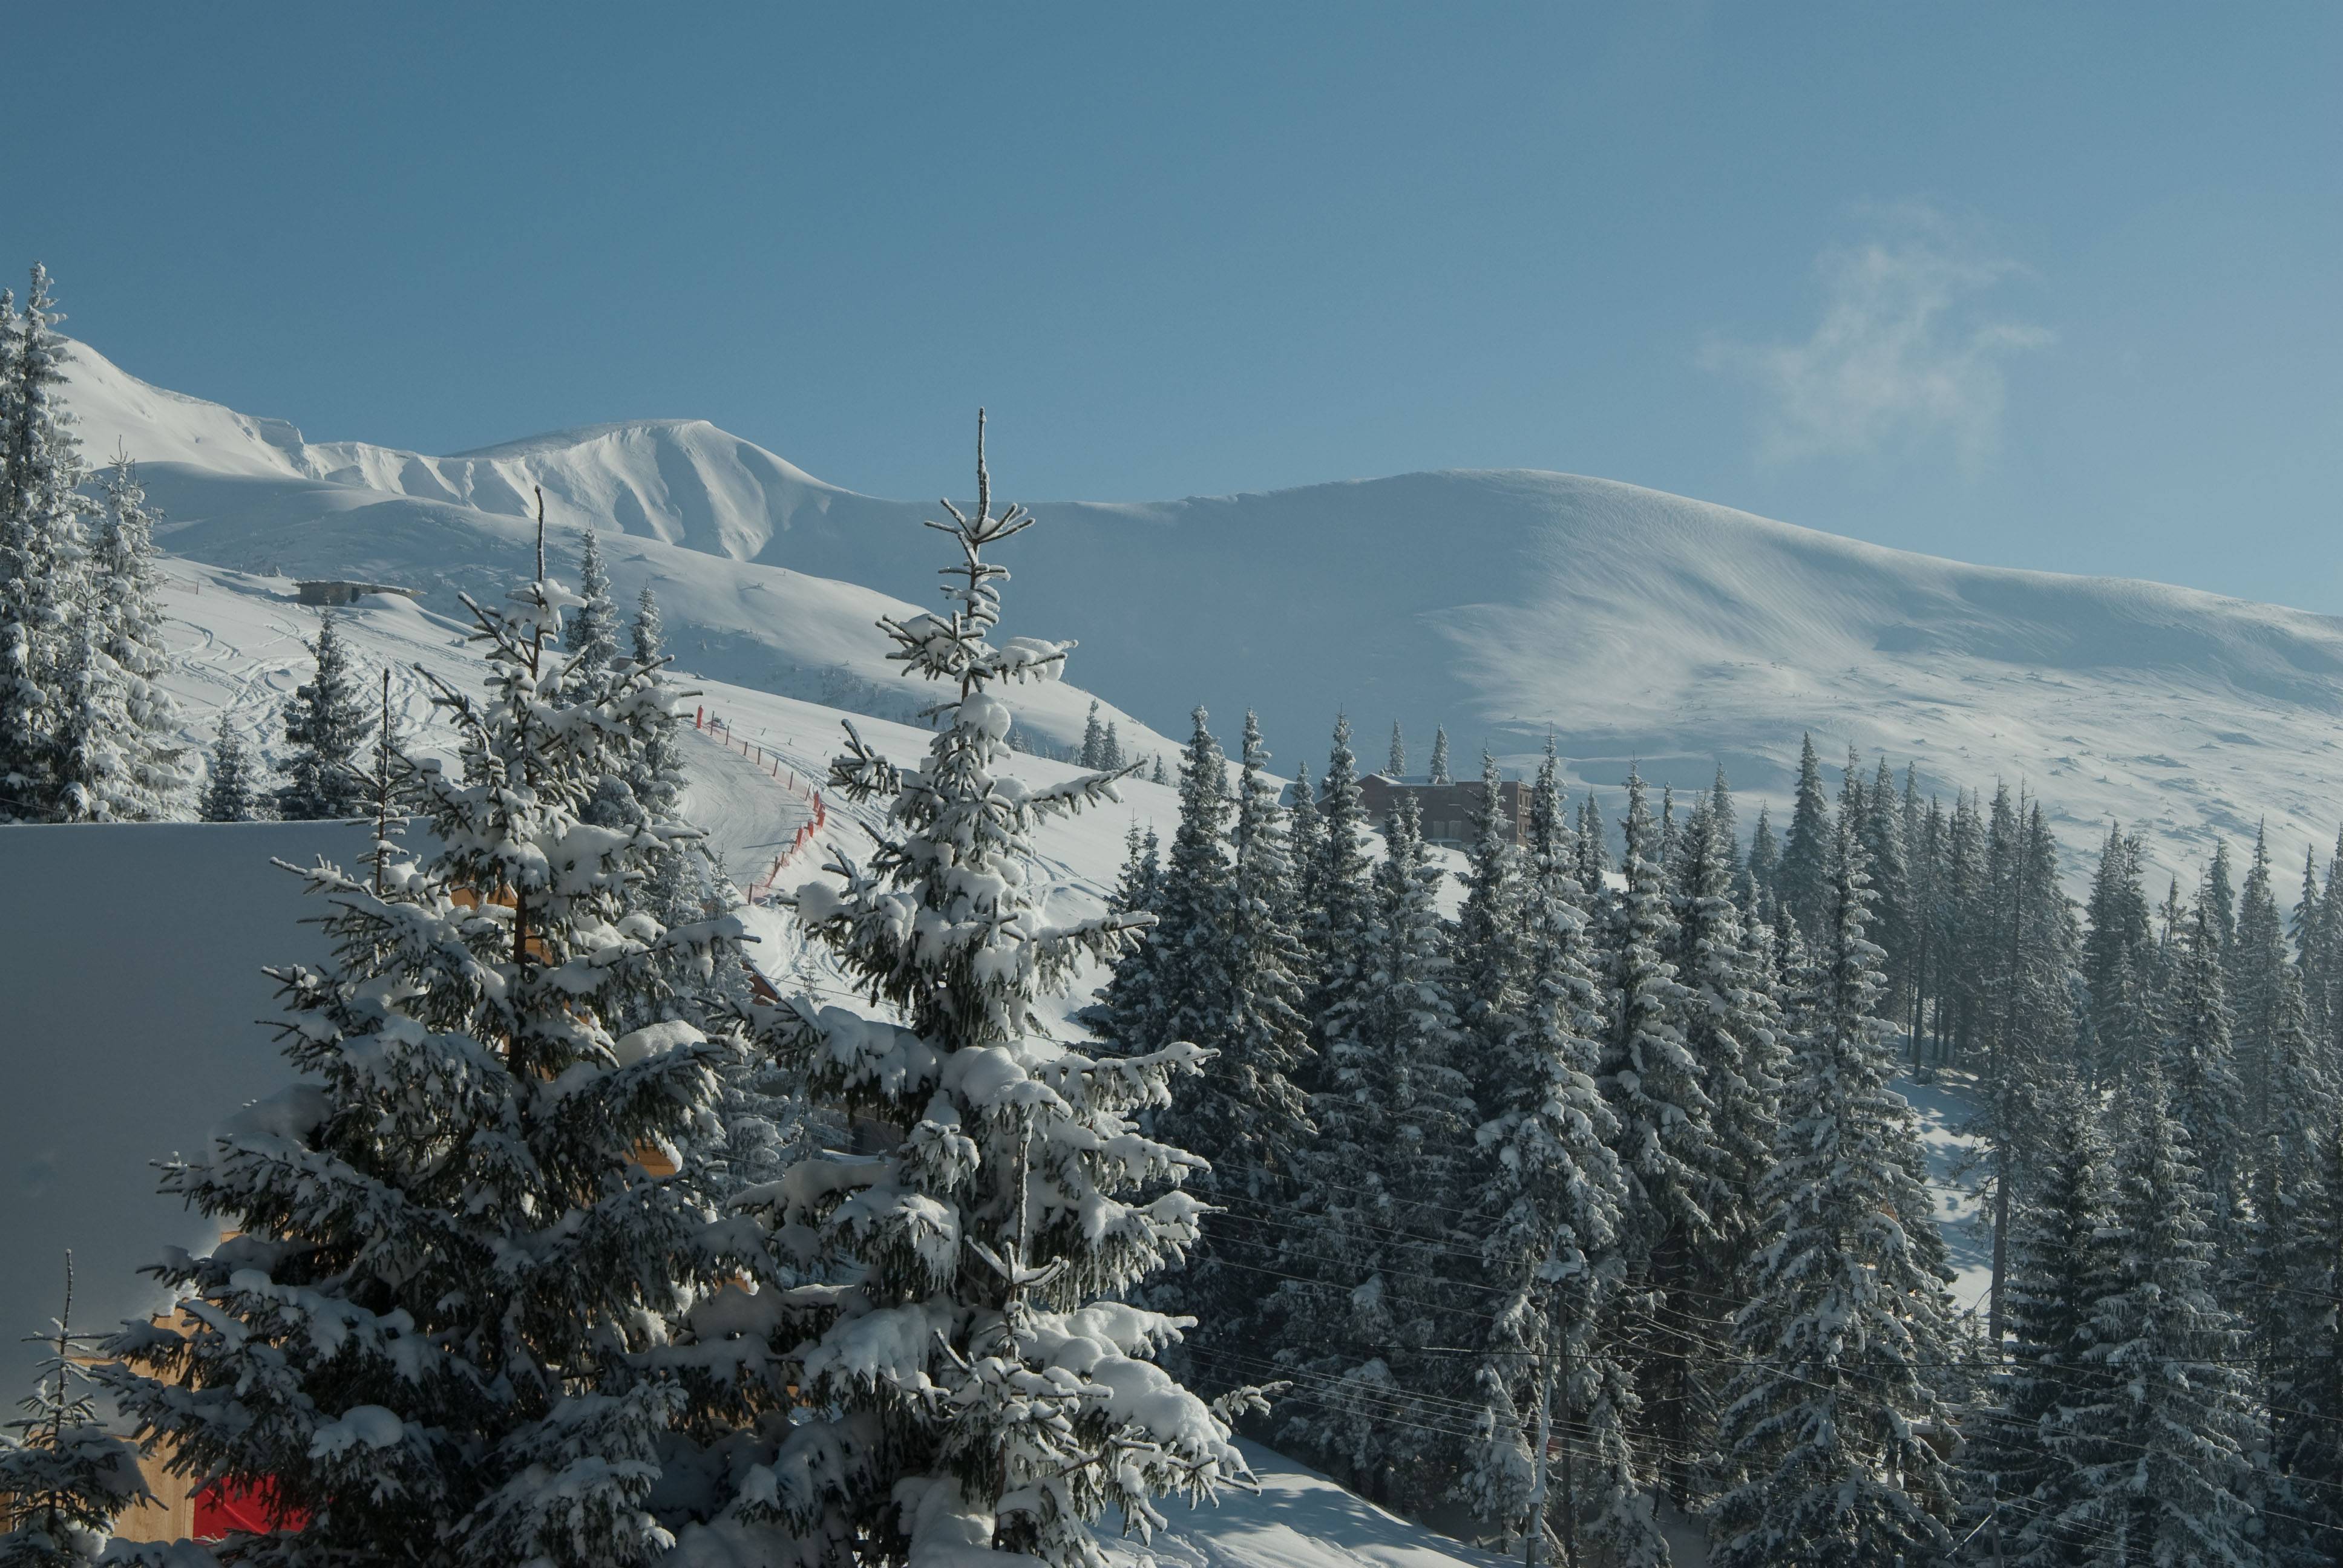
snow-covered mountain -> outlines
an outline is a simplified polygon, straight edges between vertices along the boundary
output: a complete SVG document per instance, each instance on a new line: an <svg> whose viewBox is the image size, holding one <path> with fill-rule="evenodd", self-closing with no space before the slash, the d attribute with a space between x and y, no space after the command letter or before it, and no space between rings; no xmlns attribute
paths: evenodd
<svg viewBox="0 0 2343 1568"><path fill-rule="evenodd" d="M1396 719L1421 758L1435 722L1448 725L1462 757L1483 742L1522 759L1553 729L1578 779L1610 789L1635 759L1654 779L1700 786L1721 759L1740 786L1779 799L1805 729L1833 761L1849 746L1916 763L1932 787L2026 782L2043 795L2077 849L2111 815L2149 826L2168 865L2187 869L2217 833L2243 837L2265 813L2283 859L2334 838L2333 728L2343 705L2343 620L2160 585L1977 567L1875 547L1612 481L1523 470L1438 473L1155 504L1041 503L1047 531L1012 554L1011 629L1081 639L1075 678L1112 699L1127 737L1138 719L1176 735L1199 700L1232 729L1238 710L1257 707L1282 758L1320 757L1333 711L1347 708L1371 764ZM684 666L707 676L845 706L883 706L889 680L867 627L890 598L932 603L931 508L854 495L700 420L646 421L560 433L443 458L351 443L307 443L291 426L153 388L84 348L71 393L92 451L130 450L172 518L166 548L220 567L376 578L451 593L508 578L527 541L535 487L557 526L624 531L611 554L621 590L656 583ZM1026 723L1061 744L1078 735L1086 693L1066 687L1029 697ZM995 475L1016 494L1013 436L995 435Z"/></svg>

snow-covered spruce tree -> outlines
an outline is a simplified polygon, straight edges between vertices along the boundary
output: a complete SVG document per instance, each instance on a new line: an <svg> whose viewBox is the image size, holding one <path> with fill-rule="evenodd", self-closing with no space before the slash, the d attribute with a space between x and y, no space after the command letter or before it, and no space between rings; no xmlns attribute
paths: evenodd
<svg viewBox="0 0 2343 1568"><path fill-rule="evenodd" d="M1700 1316L1719 1317L1745 1297L1748 1270L1765 1221L1756 1201L1759 1180L1773 1161L1783 1062L1771 974L1745 941L1740 912L1730 894L1732 858L1710 801L1702 800L1686 824L1682 855L1683 886L1677 931L1669 955L1686 993L1678 1016L1685 1044L1698 1065L1717 1157L1713 1185L1703 1204L1711 1227L1695 1247L1693 1287L1701 1293ZM1707 1368L1700 1380L1704 1393L1721 1389L1723 1379ZM1713 1409L1695 1412L1695 1430L1706 1434L1714 1422Z"/></svg>
<svg viewBox="0 0 2343 1568"><path fill-rule="evenodd" d="M2093 1304L2093 1398L2069 1418L2078 1498L2057 1516L2064 1529L2092 1534L2091 1563L2250 1565L2264 1561L2251 1531L2252 1452L2261 1440L2245 1332L2211 1293L2216 1249L2204 1213L2206 1188L2192 1161L2187 1127L2167 1109L2162 1075L2150 1068L2120 1084L2110 1242L2115 1254L2110 1291Z"/></svg>
<svg viewBox="0 0 2343 1568"><path fill-rule="evenodd" d="M461 778L403 758L439 846L427 860L393 859L373 879L322 863L306 873L335 948L326 965L277 970L287 1014L278 1028L297 1081L234 1118L201 1159L166 1166L165 1186L234 1234L204 1257L174 1253L153 1271L181 1294L181 1314L162 1325L129 1324L106 1346L121 1361L99 1374L144 1441L165 1444L178 1473L268 1490L280 1509L307 1516L300 1533L236 1542L243 1559L282 1568L503 1563L611 1568L651 1561L671 1539L647 1507L666 1443L717 1417L654 1361L665 1321L751 1262L713 1218L690 1177L654 1178L637 1160L643 1150L673 1153L709 1106L718 1045L679 1023L619 1037L611 1026L675 951L709 957L739 940L730 919L672 930L624 910L624 890L679 826L619 830L582 824L578 814L614 752L641 744L662 698L630 667L581 687L555 649L571 592L540 577L493 608L468 600L487 663L484 699L427 675L463 743Z"/></svg>
<svg viewBox="0 0 2343 1568"><path fill-rule="evenodd" d="M200 819L210 822L248 821L256 817L260 792L256 787L253 758L235 733L223 727L214 744L199 809Z"/></svg>
<svg viewBox="0 0 2343 1568"><path fill-rule="evenodd" d="M2227 996L2223 943L2209 888L2187 918L2184 936L2175 958L2161 1065L2169 1111L2185 1128L2192 1165L2204 1182L2198 1218L2217 1234L2226 1233L2239 1214L2245 1199L2247 1166L2255 1151L2245 1121L2244 1094L2237 1077L2233 1041L2233 1018Z"/></svg>
<svg viewBox="0 0 2343 1568"><path fill-rule="evenodd" d="M105 814L114 820L160 820L181 813L190 781L182 759L176 707L160 683L169 665L153 532L157 516L147 505L135 466L126 456L117 456L104 471L99 487L102 519L96 545L91 588L96 614L95 631L110 666L116 694L110 707L122 727L114 743L124 762L119 786Z"/></svg>
<svg viewBox="0 0 2343 1568"><path fill-rule="evenodd" d="M1162 1038L1160 1024L1165 1004L1157 974L1155 947L1142 940L1128 943L1115 962L1107 982L1098 990L1098 1000L1081 1013L1081 1020L1101 1040L1125 1052L1147 1050L1143 1042ZM1134 819L1126 832L1126 856L1115 889L1108 900L1109 913L1151 915L1160 897L1163 873L1158 837L1151 826L1142 837Z"/></svg>
<svg viewBox="0 0 2343 1568"><path fill-rule="evenodd" d="M1311 1106L1320 1134L1301 1162L1300 1194L1280 1266L1287 1273L1277 1362L1299 1387L1288 1397L1283 1436L1356 1489L1390 1507L1426 1507L1449 1492L1460 1472L1464 1440L1440 1415L1472 1392L1470 1366L1423 1348L1458 1345L1470 1298L1458 1288L1452 1228L1473 1122L1469 1087L1453 1063L1457 1030L1448 1000L1444 932L1434 903L1440 872L1423 842L1413 796L1404 796L1385 824L1387 856L1373 871L1373 906L1353 982L1324 1020L1323 1086Z"/></svg>
<svg viewBox="0 0 2343 1568"><path fill-rule="evenodd" d="M1679 1292L1693 1287L1697 1250L1715 1234L1710 1206L1727 1178L1727 1162L1717 1146L1702 1066L1687 1047L1678 1021L1692 997L1665 957L1676 936L1656 854L1657 831L1640 776L1631 769L1627 788L1624 872L1626 881L1599 938L1610 1006L1597 1081L1618 1124L1614 1141L1629 1191L1624 1241L1632 1275L1658 1297L1665 1312L1649 1326L1639 1377L1645 1413L1667 1492L1679 1503L1689 1502L1694 1483L1689 1462L1700 1427L1698 1374L1705 1355L1678 1324L1692 1306Z"/></svg>
<svg viewBox="0 0 2343 1568"><path fill-rule="evenodd" d="M2007 1360L1989 1382L1985 1407L1966 1424L1973 1437L1963 1462L1977 1537L1986 1547L2027 1568L2059 1568L2086 1562L2088 1536L2065 1520L2080 1493L2072 1412L2104 1398L2105 1370L2092 1360L2097 1334L2092 1306L2110 1287L2113 1253L2106 1233L2113 1192L2111 1158L2095 1098L2069 1078L2060 1085L2048 1111L2051 1136L2028 1201L2014 1221L2006 1288Z"/></svg>
<svg viewBox="0 0 2343 1568"><path fill-rule="evenodd" d="M563 645L581 680L592 680L619 655L619 622L597 530L589 524L586 528L579 563L579 595L584 601L574 615L566 618Z"/></svg>
<svg viewBox="0 0 2343 1568"><path fill-rule="evenodd" d="M1232 803L1228 790L1224 753L1207 726L1207 713L1201 706L1192 712L1192 734L1179 766L1180 813L1153 908L1155 925L1141 940L1153 950L1152 965L1164 1008L1159 1019L1161 1035L1133 1043L1149 1050L1176 1039L1214 1048L1227 1032L1231 995L1231 864L1227 838Z"/></svg>
<svg viewBox="0 0 2343 1568"><path fill-rule="evenodd" d="M2290 968L2282 918L2276 904L2266 829L2258 831L2253 857L2240 893L2235 942L2227 954L2227 975L2235 1020L2235 1057L2241 1097L2242 1125L2249 1137L2258 1141L2270 1127L2277 1107L2271 1095L2283 990Z"/></svg>
<svg viewBox="0 0 2343 1568"><path fill-rule="evenodd" d="M1101 743L1102 771L1120 771L1125 769L1126 761L1115 721L1109 720ZM1159 783L1163 782L1161 762L1160 757L1156 760L1156 776L1151 781Z"/></svg>
<svg viewBox="0 0 2343 1568"><path fill-rule="evenodd" d="M1772 1236L1757 1261L1755 1298L1737 1316L1735 1341L1748 1358L1720 1426L1725 1447L1746 1478L1716 1506L1710 1561L1720 1568L1775 1568L1786 1564L1852 1568L1930 1561L1952 1543L1937 1514L1950 1501L1947 1464L1926 1439L1941 1412L1933 1381L1949 1305L1944 1277L1915 1251L1906 1220L1930 1201L1916 1187L1917 1124L1907 1104L1887 1088L1886 1025L1875 1016L1880 951L1866 938L1870 892L1855 825L1839 823L1831 839L1824 914L1813 959L1814 997L1801 1021L1783 1105L1778 1160L1761 1184Z"/></svg>
<svg viewBox="0 0 2343 1568"><path fill-rule="evenodd" d="M1333 1065L1326 1052L1328 1019L1340 1007L1349 1005L1368 970L1363 951L1373 913L1364 816L1347 716L1338 715L1320 801L1309 817L1296 819L1311 852L1303 862L1304 919L1302 932L1315 984L1307 1010L1312 1020L1317 1077L1306 1088L1325 1089Z"/></svg>
<svg viewBox="0 0 2343 1568"><path fill-rule="evenodd" d="M1266 773L1268 756L1255 717L1247 712L1242 769L1229 840L1231 857L1212 940L1218 950L1209 969L1226 990L1218 1005L1195 1011L1193 1022L1211 1024L1210 1034L1174 1025L1174 1036L1213 1050L1201 1079L1155 1115L1150 1131L1165 1142L1210 1152L1212 1166L1191 1178L1187 1189L1225 1211L1209 1221L1185 1271L1168 1274L1149 1288L1148 1304L1198 1320L1185 1347L1192 1380L1209 1390L1256 1382L1262 1332L1262 1267L1273 1265L1297 1181L1295 1161L1313 1132L1306 1097L1295 1083L1310 1051L1301 976L1306 960L1295 925L1297 908L1277 782ZM1191 1015L1175 1006L1175 1020ZM1218 748L1207 760L1218 768Z"/></svg>
<svg viewBox="0 0 2343 1568"><path fill-rule="evenodd" d="M1604 879L1610 869L1607 833L1597 798L1591 789L1580 807L1574 835L1577 859L1577 879L1591 912L1605 911L1612 900Z"/></svg>
<svg viewBox="0 0 2343 1568"><path fill-rule="evenodd" d="M1769 820L1768 808L1762 803L1754 827L1745 863L1746 872L1759 892L1769 899L1778 899L1780 851Z"/></svg>
<svg viewBox="0 0 2343 1568"><path fill-rule="evenodd" d="M2343 1538L2343 1495L2335 1483L2343 1474L2343 1128L2331 1121L2318 1129L2314 1158L2291 1174L2292 1201L2284 1229L2274 1233L2282 1277L2271 1279L2267 1310L2277 1322L2268 1352L2267 1402L2271 1410L2270 1467L2282 1511L2294 1518L2271 1521L2284 1561L2333 1562L2335 1541Z"/></svg>
<svg viewBox="0 0 2343 1568"><path fill-rule="evenodd" d="M1810 942L1818 939L1820 921L1827 903L1827 882L1832 829L1829 804L1824 793L1818 759L1809 734L1803 738L1792 820L1784 845L1778 873L1778 897L1789 907Z"/></svg>
<svg viewBox="0 0 2343 1568"><path fill-rule="evenodd" d="M1385 773L1387 777L1396 780L1404 778L1406 767L1406 751L1401 725L1395 721L1393 727L1390 748Z"/></svg>
<svg viewBox="0 0 2343 1568"><path fill-rule="evenodd" d="M370 796L359 752L374 737L377 717L332 610L321 611L317 638L308 646L316 664L311 681L297 687L287 714L287 738L293 749L277 799L278 814L287 820L349 819L367 814Z"/></svg>
<svg viewBox="0 0 2343 1568"><path fill-rule="evenodd" d="M1094 771L1104 770L1104 755L1105 739L1104 729L1100 718L1100 703L1092 699L1088 708L1083 736L1078 759L1078 766Z"/></svg>
<svg viewBox="0 0 2343 1568"><path fill-rule="evenodd" d="M1433 785L1451 785L1449 744L1444 727L1436 727L1434 739L1429 765L1428 782Z"/></svg>
<svg viewBox="0 0 2343 1568"><path fill-rule="evenodd" d="M1526 852L1513 905L1520 948L1519 1009L1481 1012L1480 1162L1473 1197L1489 1317L1479 1330L1482 1412L1459 1492L1482 1518L1516 1534L1533 1507L1536 1444L1556 1430L1564 1453L1584 1452L1585 1471L1566 1459L1557 1505L1546 1510L1546 1527L1573 1558L1580 1527L1620 1563L1664 1563L1643 1472L1629 1433L1638 1407L1629 1370L1601 1330L1625 1274L1620 1245L1626 1191L1610 1142L1616 1128L1594 1081L1603 1011L1552 749L1531 791ZM1492 1032L1492 1016L1510 1017L1512 1027ZM1544 1403L1549 1378L1559 1409Z"/></svg>
<svg viewBox="0 0 2343 1568"><path fill-rule="evenodd" d="M116 1519L126 1507L150 1497L133 1445L106 1432L89 1388L94 1338L71 1327L73 1269L67 1253L65 1307L40 1342L45 1347L35 1392L20 1402L21 1417L6 1423L0 1443L0 1568L76 1568L97 1561Z"/></svg>
<svg viewBox="0 0 2343 1568"><path fill-rule="evenodd" d="M45 269L35 265L23 313L0 302L0 817L39 822L63 817L69 682L93 678L75 667L87 662L88 499L79 493L85 472L71 414L58 397L70 352L58 333Z"/></svg>
<svg viewBox="0 0 2343 1568"><path fill-rule="evenodd" d="M1085 1524L1111 1508L1143 1533L1162 1493L1203 1496L1245 1473L1224 1422L1147 1359L1178 1334L1177 1322L1115 1300L1192 1245L1202 1205L1175 1186L1202 1161L1138 1131L1133 1117L1168 1103L1170 1078L1201 1065L1198 1047L1093 1060L1043 1036L1034 1004L1084 953L1111 958L1147 917L1122 913L1057 928L1042 920L1030 836L1041 822L1116 799L1111 776L1093 774L1040 789L1005 775L1011 713L992 690L1008 680L1055 678L1068 646L1020 638L993 645L1002 568L981 554L1031 522L1021 508L993 512L980 427L977 507L939 526L959 547L949 613L880 621L907 672L948 684L954 698L920 767L899 769L850 730L830 781L850 799L892 799L870 866L833 854L830 881L808 883L793 895L799 920L890 1018L799 1000L752 1010L756 1035L803 1075L808 1089L900 1137L874 1159L819 1155L799 1162L764 1195L772 1246L794 1273L722 1294L694 1316L703 1358L733 1352L768 1416L727 1471L734 1492L711 1532L753 1537L725 1560L833 1565L1017 1563L1096 1564L1103 1560Z"/></svg>

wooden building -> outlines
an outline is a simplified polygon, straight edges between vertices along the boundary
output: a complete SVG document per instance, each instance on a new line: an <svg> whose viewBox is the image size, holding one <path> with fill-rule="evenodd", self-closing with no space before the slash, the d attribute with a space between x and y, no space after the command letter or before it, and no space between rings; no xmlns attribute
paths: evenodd
<svg viewBox="0 0 2343 1568"><path fill-rule="evenodd" d="M1379 826L1404 798L1413 798L1419 809L1423 836L1429 842L1462 849L1472 841L1473 819L1482 807L1483 785L1478 778L1436 785L1424 776L1394 777L1376 772L1360 779L1362 803L1369 819ZM1499 801L1509 819L1513 842L1524 842L1527 794L1519 779L1503 779L1499 786Z"/></svg>

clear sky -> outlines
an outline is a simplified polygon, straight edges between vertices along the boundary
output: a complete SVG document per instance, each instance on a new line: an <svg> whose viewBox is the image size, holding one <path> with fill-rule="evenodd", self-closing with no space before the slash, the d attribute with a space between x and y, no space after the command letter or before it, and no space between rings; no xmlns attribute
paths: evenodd
<svg viewBox="0 0 2343 1568"><path fill-rule="evenodd" d="M2343 614L2343 5L1171 5L187 6L52 5L10 14L0 128L0 266L51 265L75 331L146 379L299 423L308 434L448 452L560 427L651 416L703 416L850 488L914 498L964 487L970 409L990 404L1003 487L1029 498L1159 498L1448 467L1540 467L1623 478L1872 540L1986 562L2146 576Z"/></svg>

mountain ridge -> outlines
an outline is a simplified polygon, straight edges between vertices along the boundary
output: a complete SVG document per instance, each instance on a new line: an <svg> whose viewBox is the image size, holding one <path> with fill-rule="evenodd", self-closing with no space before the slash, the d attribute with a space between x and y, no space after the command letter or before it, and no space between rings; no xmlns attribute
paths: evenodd
<svg viewBox="0 0 2343 1568"><path fill-rule="evenodd" d="M1224 735L1254 706L1284 759L1318 755L1335 711L1352 712L1370 766L1396 719L1421 757L1435 722L1524 768L1551 729L1578 779L1609 790L1638 759L1654 780L1702 788L1718 762L1761 797L1782 798L1804 731L1825 750L1914 760L1933 789L2028 782L2050 800L2074 849L2109 814L2149 827L2176 869L2268 812L2288 841L2331 839L2332 719L2343 712L2343 620L2173 585L1974 564L1890 548L1599 477L1505 468L1444 470L1163 501L1035 503L1047 529L1003 555L1014 578L1008 629L1081 640L1084 679L1164 736L1201 700ZM772 685L759 661L798 636L786 615L836 620L811 641L843 646L826 581L900 601L933 602L931 508L847 490L705 420L633 420L549 432L441 458L357 443L304 443L294 427L150 388L86 348L69 395L98 444L126 443L173 518L166 548L221 566L295 564L438 588L515 548L539 486L557 528L605 528L629 576L695 601L677 611L727 680ZM992 467L1013 496L1014 457L995 447Z"/></svg>

